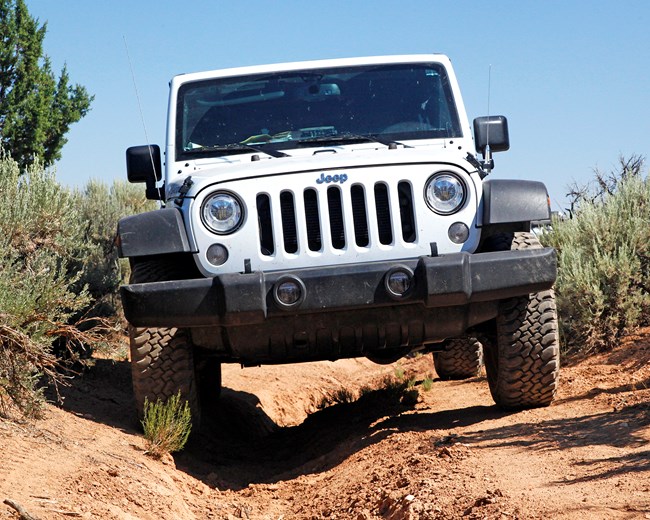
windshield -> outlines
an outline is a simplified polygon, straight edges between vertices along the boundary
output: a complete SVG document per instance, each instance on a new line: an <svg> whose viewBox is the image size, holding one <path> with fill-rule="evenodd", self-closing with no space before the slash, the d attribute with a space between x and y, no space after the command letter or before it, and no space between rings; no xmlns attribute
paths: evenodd
<svg viewBox="0 0 650 520"><path fill-rule="evenodd" d="M306 70L198 81L182 85L178 93L176 142L178 160L201 156L221 155L293 148L304 146L323 146L330 141L344 144L358 140L375 140L383 143L411 139L452 138L462 136L457 113L444 67L438 64L403 64Z"/></svg>

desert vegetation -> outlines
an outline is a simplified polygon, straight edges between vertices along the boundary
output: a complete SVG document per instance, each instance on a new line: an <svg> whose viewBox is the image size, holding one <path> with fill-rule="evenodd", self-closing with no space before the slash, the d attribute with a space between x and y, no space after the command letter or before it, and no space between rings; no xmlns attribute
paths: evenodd
<svg viewBox="0 0 650 520"><path fill-rule="evenodd" d="M93 348L109 340L111 329L122 330L117 290L127 273L129 265L119 262L113 243L117 218L147 208L141 191L118 181L111 186L92 180L82 189L68 189L58 183L53 170L34 165L23 171L13 159L3 154L0 158L0 195L7 203L0 205L0 247L3 252L0 268L0 414L6 417L38 417L43 402L42 383L59 384L65 383L71 360L82 358Z"/></svg>
<svg viewBox="0 0 650 520"><path fill-rule="evenodd" d="M544 244L555 247L559 257L556 290L560 322L563 334L562 343L566 351L587 353L612 347L623 335L650 323L650 196L650 182L644 174L644 157L633 156L629 158L620 157L617 167L608 172L596 170L592 181L584 185L570 186L571 209L567 219L554 219L551 230L540 235Z"/></svg>
<svg viewBox="0 0 650 520"><path fill-rule="evenodd" d="M142 424L148 454L155 458L161 458L164 454L179 451L184 448L192 429L192 419L189 405L187 401L182 401L180 391L164 402L159 399L153 403L145 399Z"/></svg>

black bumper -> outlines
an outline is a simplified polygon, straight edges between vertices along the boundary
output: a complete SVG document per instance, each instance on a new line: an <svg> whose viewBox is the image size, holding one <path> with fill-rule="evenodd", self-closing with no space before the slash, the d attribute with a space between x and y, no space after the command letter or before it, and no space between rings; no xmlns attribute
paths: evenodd
<svg viewBox="0 0 650 520"><path fill-rule="evenodd" d="M436 257L424 257L408 260L312 268L281 272L221 275L213 278L125 285L120 291L127 321L136 326L163 327L235 327L265 323L269 318L340 312L409 305L413 307L439 308L494 301L549 289L556 279L556 254L553 248L475 254L459 253ZM276 303L272 294L275 282L287 275L297 277L303 282L306 294L301 304L296 308L285 310ZM413 270L415 286L405 299L396 300L387 293L384 280L387 272L399 264Z"/></svg>

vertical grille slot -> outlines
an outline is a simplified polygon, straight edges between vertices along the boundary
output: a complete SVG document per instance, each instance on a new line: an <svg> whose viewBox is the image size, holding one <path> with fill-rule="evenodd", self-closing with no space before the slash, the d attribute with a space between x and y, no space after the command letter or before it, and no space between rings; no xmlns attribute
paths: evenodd
<svg viewBox="0 0 650 520"><path fill-rule="evenodd" d="M390 245L393 241L393 235L391 223L391 218L389 202L388 188L386 184L382 183L377 183L374 188L375 194L375 200L378 228L379 240L382 245Z"/></svg>
<svg viewBox="0 0 650 520"><path fill-rule="evenodd" d="M327 191L328 206L330 221L331 241L333 249L343 249L345 246L345 238L343 212L341 192L339 188L335 187L330 187Z"/></svg>
<svg viewBox="0 0 650 520"><path fill-rule="evenodd" d="M280 202L282 221L282 227L284 243L284 248L287 253L295 254L298 250L295 206L293 193L284 190L280 195Z"/></svg>
<svg viewBox="0 0 650 520"><path fill-rule="evenodd" d="M318 204L318 196L315 189L309 188L304 191L305 221L307 233L309 250L314 251L320 251L322 248L321 229L319 217Z"/></svg>
<svg viewBox="0 0 650 520"><path fill-rule="evenodd" d="M362 185L356 184L350 188L355 235L355 240L358 247L367 247L369 243L368 216L367 218L365 193Z"/></svg>
<svg viewBox="0 0 650 520"><path fill-rule="evenodd" d="M258 226L260 238L260 251L262 255L269 256L273 255L275 251L273 236L273 226L272 221L270 199L268 195L264 194L258 194L256 198L257 211L258 215Z"/></svg>
<svg viewBox="0 0 650 520"><path fill-rule="evenodd" d="M412 188L409 182L403 181L398 184L398 194L399 200L402 235L404 241L408 243L413 243L416 239L416 233Z"/></svg>

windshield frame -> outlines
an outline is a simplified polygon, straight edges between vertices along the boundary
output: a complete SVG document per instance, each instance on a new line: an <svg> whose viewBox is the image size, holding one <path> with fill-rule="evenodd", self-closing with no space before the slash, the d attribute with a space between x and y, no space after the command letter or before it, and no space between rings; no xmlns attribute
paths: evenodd
<svg viewBox="0 0 650 520"><path fill-rule="evenodd" d="M332 82L336 79L341 85L360 77L366 79L363 75L384 73L389 74L394 71L403 71L413 74L425 71L426 76L436 76L440 84L438 104L447 109L448 126L444 131L440 128L415 129L411 131L398 128L393 132L351 131L345 127L341 129L340 135L353 135L375 142L386 143L420 140L463 138L462 115L457 108L460 100L456 101L452 80L444 64L437 61L417 62L347 65L253 73L249 74L206 78L184 82L178 88L175 103L175 159L179 161L233 155L233 150L228 150L228 145L238 144L254 146L262 151L266 149L274 151L311 147L332 146L324 144L317 139L303 139L299 136L279 139L276 134L261 137L252 133L242 140L222 143L197 143L196 148L190 148L189 132L185 130L185 98L200 88L221 89L220 94L228 94L214 101L212 106L231 111L244 107L247 103L261 105L281 99L286 95L285 90L261 89L247 91L241 88L246 85L262 84L271 85L288 81L292 78L299 78L296 83L303 81L306 86L317 81L331 89L336 89L339 84ZM399 99L411 100L395 89L387 94ZM323 131L329 125L322 125L315 130ZM339 135L337 130L322 137ZM303 132L312 128L303 127L295 130ZM292 133L293 128L286 128L284 133ZM240 84L240 90L231 88L236 84ZM330 100L323 94L323 103ZM242 95L232 96L241 91ZM224 87L230 85L231 91ZM192 131L198 126L197 122Z"/></svg>

